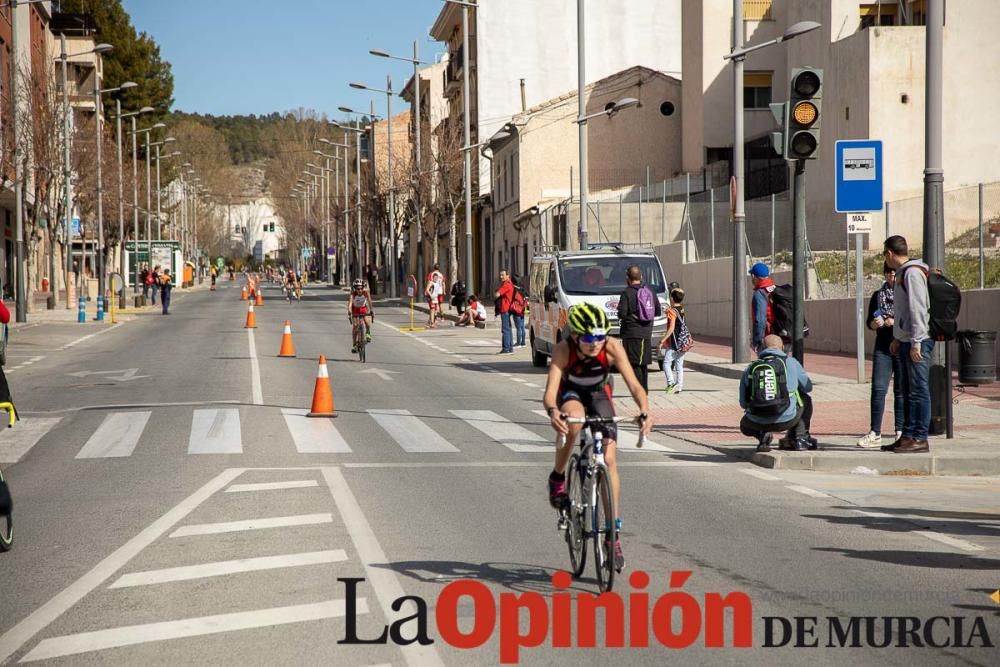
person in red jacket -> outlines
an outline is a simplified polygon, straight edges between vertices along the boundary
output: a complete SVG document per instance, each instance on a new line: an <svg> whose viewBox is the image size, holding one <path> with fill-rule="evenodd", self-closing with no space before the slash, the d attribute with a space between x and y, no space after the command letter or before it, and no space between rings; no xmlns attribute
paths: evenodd
<svg viewBox="0 0 1000 667"><path fill-rule="evenodd" d="M499 288L494 295L498 302L498 308L501 319L502 341L502 347L499 354L504 354L513 353L513 343L511 313L510 311L515 289L506 270L502 270L499 275L501 283Z"/></svg>
<svg viewBox="0 0 1000 667"><path fill-rule="evenodd" d="M8 384L4 373L2 367L0 367L0 403L7 403L11 405L12 411L10 425L16 418L16 409L13 409L13 403ZM9 311L1 299L0 302L0 323L5 325L9 323L11 318Z"/></svg>

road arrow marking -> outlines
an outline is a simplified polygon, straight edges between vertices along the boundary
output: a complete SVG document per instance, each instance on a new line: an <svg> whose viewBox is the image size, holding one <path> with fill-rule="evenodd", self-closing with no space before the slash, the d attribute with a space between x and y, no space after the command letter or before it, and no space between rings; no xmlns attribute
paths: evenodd
<svg viewBox="0 0 1000 667"><path fill-rule="evenodd" d="M991 594L990 597L996 604L1000 605L1000 589L998 589L998 590Z"/></svg>
<svg viewBox="0 0 1000 667"><path fill-rule="evenodd" d="M131 368L129 369L97 371L84 371L69 373L66 375L81 378L98 375L106 375L108 379L116 381L125 382L138 379L153 377L149 375L137 375L139 368ZM117 376L113 374L122 374Z"/></svg>
<svg viewBox="0 0 1000 667"><path fill-rule="evenodd" d="M385 370L373 368L371 368L364 370L358 372L364 374L374 374L384 380L392 381L391 374L397 374L397 371Z"/></svg>

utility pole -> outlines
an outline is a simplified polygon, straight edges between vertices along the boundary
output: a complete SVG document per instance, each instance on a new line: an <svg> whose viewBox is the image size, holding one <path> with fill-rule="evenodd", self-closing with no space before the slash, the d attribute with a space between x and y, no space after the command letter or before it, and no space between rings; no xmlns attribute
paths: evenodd
<svg viewBox="0 0 1000 667"><path fill-rule="evenodd" d="M466 248L465 277L470 294L476 293L476 281L474 276L473 259L472 206L472 192L471 159L470 98L471 94L469 74L471 55L469 43L469 4L462 4L463 38L463 103L464 161L465 209L464 213L465 221Z"/></svg>
<svg viewBox="0 0 1000 667"><path fill-rule="evenodd" d="M398 297L396 281L397 264L398 260L396 220L392 146L392 115L391 110L392 88L391 76L387 76L387 141L388 151L387 155L389 198L389 214L388 218L390 235L390 249L392 256L387 268L390 273L390 296L394 298Z"/></svg>
<svg viewBox="0 0 1000 667"><path fill-rule="evenodd" d="M123 166L122 147L121 106L120 96L116 96L116 145L118 172L118 213L120 250L119 251L119 271L122 283L119 300L119 309L124 309L125 288L124 283L126 270L125 261L124 203L123 198L123 177L122 170Z"/></svg>
<svg viewBox="0 0 1000 667"><path fill-rule="evenodd" d="M805 318L804 289L806 277L805 255L806 233L806 201L805 178L805 160L797 159L792 162L794 166L793 189L794 199L793 222L793 331L792 354L800 363L804 363L804 334Z"/></svg>
<svg viewBox="0 0 1000 667"><path fill-rule="evenodd" d="M423 223L420 192L420 180L422 167L421 154L421 84L419 72L419 61L418 42L413 40L413 60L415 93L415 135L416 185L414 189L417 231L416 250L416 268L418 280L422 281L424 274L423 241ZM456 276L452 276L453 281Z"/></svg>
<svg viewBox="0 0 1000 667"><path fill-rule="evenodd" d="M733 58L734 124L733 162L733 178L735 183L733 209L733 261L732 290L733 296L732 363L745 363L749 361L749 309L747 289L747 274L745 240L745 223L744 138L744 57ZM743 48L743 0L733 0L733 52Z"/></svg>
<svg viewBox="0 0 1000 667"><path fill-rule="evenodd" d="M18 9L18 0L10 0L11 20L11 51L13 55L13 64L11 82L11 97L13 108L14 166L15 234L16 247L15 254L15 297L16 301L15 322L26 322L26 296L24 262L25 258L22 199L23 195L22 170L22 149L20 137L18 107L19 87L18 83L20 74L17 19ZM65 76L65 58L63 64Z"/></svg>
<svg viewBox="0 0 1000 667"><path fill-rule="evenodd" d="M63 88L62 92L64 111L63 127L64 159L64 192L65 230L64 248L66 271L65 283L66 297L66 309L72 309L71 295L69 285L69 277L71 273L71 247L72 243L71 224L71 174L70 137L70 116L71 112L68 100L68 82L67 59L65 35L61 33L60 38ZM12 6L12 13L16 12L16 0ZM18 208L20 205L20 198L18 197Z"/></svg>
<svg viewBox="0 0 1000 667"><path fill-rule="evenodd" d="M579 122L578 129L580 199L579 243L581 251L588 248L588 192L589 186L587 128L586 123ZM585 0L577 0L578 71L578 118L583 119L586 115L585 89L586 81Z"/></svg>
<svg viewBox="0 0 1000 667"><path fill-rule="evenodd" d="M943 42L944 0L928 0L926 25L925 124L925 153L923 219L923 237L924 259L931 269L944 269L945 251L944 245L943 150L942 130L943 72ZM951 403L951 370L947 341L935 345L929 361L929 384L931 403L931 420L929 433L937 435L947 432L948 438L952 437Z"/></svg>

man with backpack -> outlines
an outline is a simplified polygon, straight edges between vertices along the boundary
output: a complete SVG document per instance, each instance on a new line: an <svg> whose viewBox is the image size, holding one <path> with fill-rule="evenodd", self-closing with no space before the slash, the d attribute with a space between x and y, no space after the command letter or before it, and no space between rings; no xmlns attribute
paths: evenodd
<svg viewBox="0 0 1000 667"><path fill-rule="evenodd" d="M794 357L787 356L783 349L782 339L773 333L764 337L758 359L750 363L741 376L739 402L745 413L740 424L742 434L758 439L757 452L771 451L772 433L785 431L787 435L780 444L780 448L795 451L814 450L818 448L816 440L809 435L813 407L810 395L812 384L804 369Z"/></svg>
<svg viewBox="0 0 1000 667"><path fill-rule="evenodd" d="M648 392L648 366L652 360L652 331L654 319L662 314L659 300L651 288L643 283L641 270L638 265L631 265L626 272L627 286L619 297L618 314L620 329L620 336L631 366L643 389Z"/></svg>
<svg viewBox="0 0 1000 667"><path fill-rule="evenodd" d="M526 347L525 319L525 315L527 308L527 301L522 283L524 279L513 275L511 281L514 289L510 307L515 337L514 347Z"/></svg>
<svg viewBox="0 0 1000 667"><path fill-rule="evenodd" d="M909 258L907 240L895 234L884 241L884 262L897 273L894 291L895 318L890 353L899 355L901 362L901 389L904 396L904 423L901 437L891 444L882 446L882 450L898 453L929 453L928 434L931 416L929 381L930 357L934 349L935 339L947 340L954 336L961 299L959 289L939 272L931 273L927 263Z"/></svg>
<svg viewBox="0 0 1000 667"><path fill-rule="evenodd" d="M750 274L754 289L752 303L752 315L753 327L751 341L752 348L758 353L762 351L764 336L774 334L782 339L783 349L787 354L790 350L793 337L793 290L791 285L776 285L771 278L769 268L766 264L759 262L751 267ZM808 324L802 335L808 336Z"/></svg>

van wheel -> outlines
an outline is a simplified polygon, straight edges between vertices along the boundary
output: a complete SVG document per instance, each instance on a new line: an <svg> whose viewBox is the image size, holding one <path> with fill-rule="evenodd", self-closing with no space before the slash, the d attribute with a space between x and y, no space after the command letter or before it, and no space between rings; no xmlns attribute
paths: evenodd
<svg viewBox="0 0 1000 667"><path fill-rule="evenodd" d="M532 363L534 367L543 368L547 365L547 355L544 354L537 351L535 345L535 338L531 334L530 338L532 358Z"/></svg>

